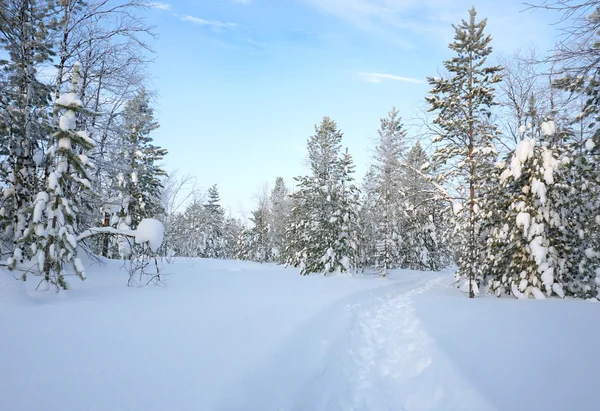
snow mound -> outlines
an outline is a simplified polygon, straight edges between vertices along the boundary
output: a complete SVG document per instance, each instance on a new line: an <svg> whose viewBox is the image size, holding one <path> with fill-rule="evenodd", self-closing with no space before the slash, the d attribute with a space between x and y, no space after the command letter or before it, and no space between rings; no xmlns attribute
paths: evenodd
<svg viewBox="0 0 600 411"><path fill-rule="evenodd" d="M140 244L147 243L152 251L156 252L161 245L163 241L164 235L164 227L162 223L158 220L150 218L142 220L135 231L135 243Z"/></svg>

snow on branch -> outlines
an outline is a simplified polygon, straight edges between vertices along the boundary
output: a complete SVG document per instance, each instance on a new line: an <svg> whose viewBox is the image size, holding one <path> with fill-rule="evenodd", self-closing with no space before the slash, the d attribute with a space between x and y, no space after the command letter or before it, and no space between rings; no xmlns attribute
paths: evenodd
<svg viewBox="0 0 600 411"><path fill-rule="evenodd" d="M162 244L164 237L164 225L158 220L150 218L141 220L136 230L124 229L119 229L111 227L97 227L91 228L81 233L76 240L79 241L83 240L97 234L105 234L120 235L134 238L137 244L147 244L153 252L157 252Z"/></svg>

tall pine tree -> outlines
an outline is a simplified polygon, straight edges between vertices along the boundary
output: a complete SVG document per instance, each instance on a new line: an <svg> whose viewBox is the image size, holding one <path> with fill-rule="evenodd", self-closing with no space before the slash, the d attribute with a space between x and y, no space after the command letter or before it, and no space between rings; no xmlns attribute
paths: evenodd
<svg viewBox="0 0 600 411"><path fill-rule="evenodd" d="M446 78L429 77L428 81L432 87L430 94L426 99L430 106L429 110L437 114L433 122L439 129L439 135L435 140L437 147L432 159L441 172L440 177L446 181L458 183L456 205L457 234L460 238L457 275L468 282L469 297L474 297L477 290L476 280L481 263L481 257L479 237L478 212L480 196L479 183L485 174L493 165L495 154L494 142L497 138L497 128L490 122L491 108L494 104L494 84L501 81L500 67L487 65L487 58L492 53L491 36L484 34L487 20L476 21L476 11L474 7L469 11L470 19L454 27L455 37L449 48L455 52L456 56L444 62L444 66L450 75Z"/></svg>

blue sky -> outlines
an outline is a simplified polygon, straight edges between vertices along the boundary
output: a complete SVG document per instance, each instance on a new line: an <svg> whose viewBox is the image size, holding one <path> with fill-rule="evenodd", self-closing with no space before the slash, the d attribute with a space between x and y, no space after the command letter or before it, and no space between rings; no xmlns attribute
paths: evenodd
<svg viewBox="0 0 600 411"><path fill-rule="evenodd" d="M487 32L492 35L495 52L510 53L520 47L535 46L542 55L554 44L555 28L549 25L559 17L538 11L531 14L520 1L366 0L174 0L155 3L147 16L148 23L155 25L159 38L154 44L156 62L151 66L152 85L158 92L156 112L161 127L155 134L156 142L170 150L165 163L167 169L195 175L204 187L218 184L223 206L237 216L250 212L258 189L267 181L271 186L277 176L283 176L290 187L294 176L305 174L306 141L324 115L332 117L344 133L343 142L355 159L359 184L371 158L379 120L395 105L408 126L424 107L424 98L429 88L425 79L438 73L444 60L452 55L447 46L453 36L452 24L467 18L469 8L475 4L479 16L488 18Z"/></svg>

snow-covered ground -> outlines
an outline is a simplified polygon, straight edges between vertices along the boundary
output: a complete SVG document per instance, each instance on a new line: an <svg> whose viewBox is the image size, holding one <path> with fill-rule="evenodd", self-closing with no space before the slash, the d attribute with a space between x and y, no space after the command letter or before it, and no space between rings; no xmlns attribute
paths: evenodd
<svg viewBox="0 0 600 411"><path fill-rule="evenodd" d="M578 301L522 301L484 297L472 301L448 286L452 272L432 273L397 271L388 278L299 276L297 270L245 262L182 259L166 267L168 287L126 288L127 277L117 262L89 267L87 281L70 280L71 290L59 293L32 291L36 284L31 278L28 294L8 289L5 270L0 275L0 337L0 410L38 411L205 410L528 410L597 409L596 375L600 367L600 330L594 326L600 314L600 304Z"/></svg>

